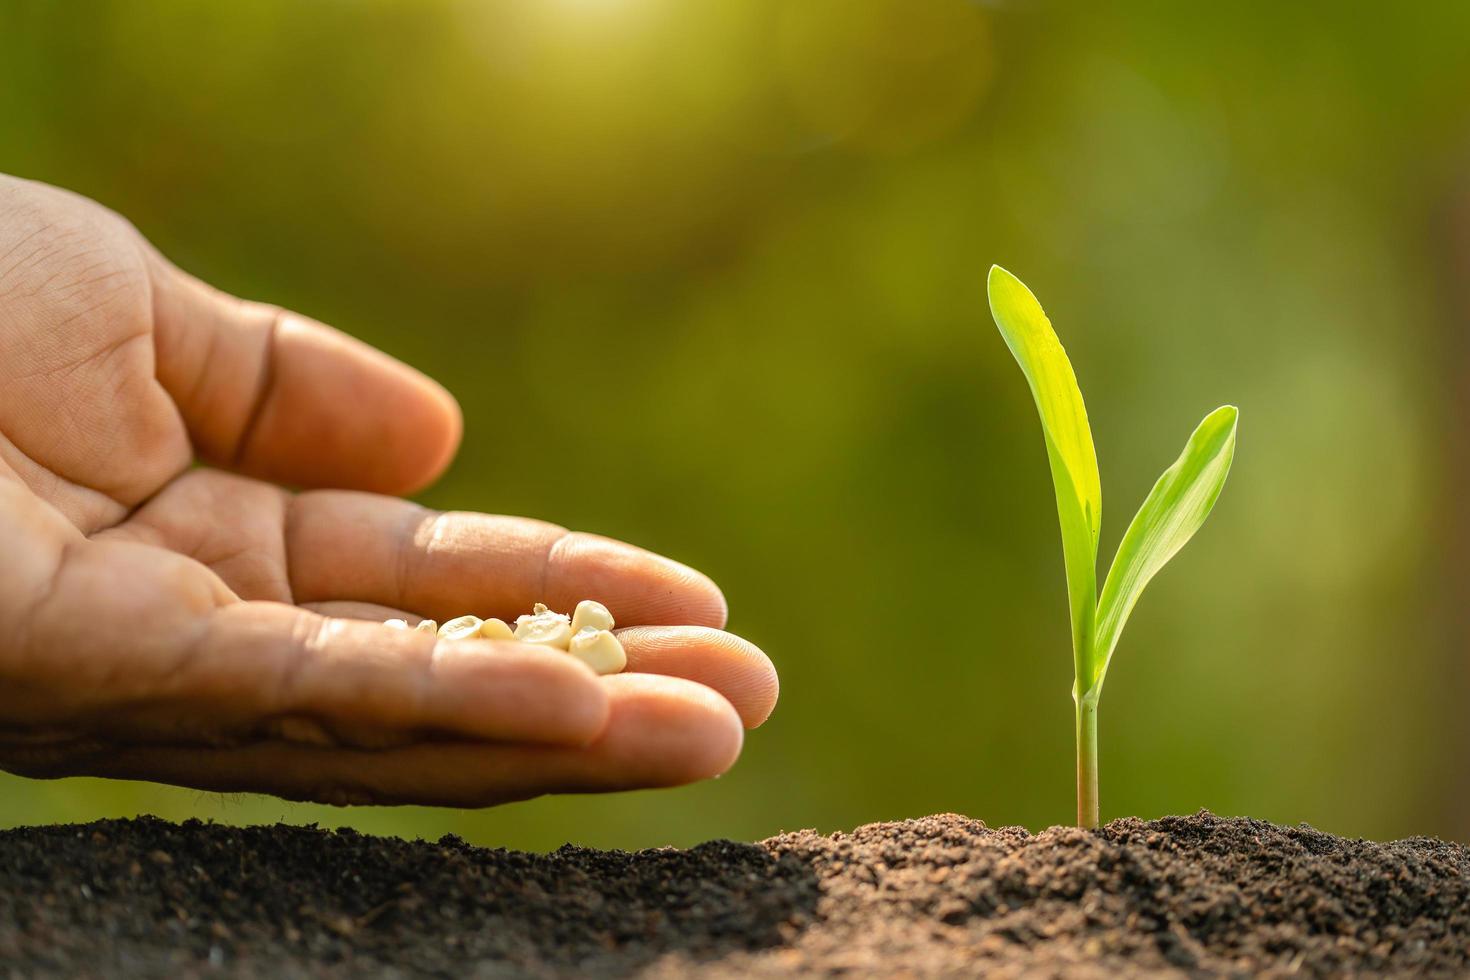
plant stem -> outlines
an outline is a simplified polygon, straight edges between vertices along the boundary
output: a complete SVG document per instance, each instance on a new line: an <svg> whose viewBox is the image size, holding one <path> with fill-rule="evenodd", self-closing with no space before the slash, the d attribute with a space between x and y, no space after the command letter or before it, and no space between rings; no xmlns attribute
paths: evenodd
<svg viewBox="0 0 1470 980"><path fill-rule="evenodd" d="M1097 689L1076 699L1077 805L1077 822L1079 827L1089 829L1099 826L1098 768L1097 737Z"/></svg>

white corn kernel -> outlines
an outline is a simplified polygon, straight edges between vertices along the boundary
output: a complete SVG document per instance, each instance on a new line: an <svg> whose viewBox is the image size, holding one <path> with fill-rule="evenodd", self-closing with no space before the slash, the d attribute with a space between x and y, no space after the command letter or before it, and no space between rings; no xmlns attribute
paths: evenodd
<svg viewBox="0 0 1470 980"><path fill-rule="evenodd" d="M435 620L429 619L423 619L414 628L417 632L436 633L438 629L438 624Z"/></svg>
<svg viewBox="0 0 1470 980"><path fill-rule="evenodd" d="M390 619L385 621L383 625L393 629L408 630L409 628L408 623L402 619Z"/></svg>
<svg viewBox="0 0 1470 980"><path fill-rule="evenodd" d="M615 626L614 620L609 611L604 605L594 600L587 599L578 603L571 620L571 628L574 635L584 630L609 631Z"/></svg>
<svg viewBox="0 0 1470 980"><path fill-rule="evenodd" d="M482 624L480 619L472 615L464 615L446 622L438 629L438 636L445 639L456 640L472 638L478 635Z"/></svg>
<svg viewBox="0 0 1470 980"><path fill-rule="evenodd" d="M517 617L514 637L521 642L547 646L566 651L572 637L569 616L549 611L543 603L535 603L533 614Z"/></svg>
<svg viewBox="0 0 1470 980"><path fill-rule="evenodd" d="M515 635L510 626L500 619L492 617L483 621L478 634L483 638L494 640L515 640Z"/></svg>
<svg viewBox="0 0 1470 980"><path fill-rule="evenodd" d="M614 634L606 630L584 629L573 637L569 646L569 653L584 662L599 675L615 674L623 670L627 662L626 654L620 642Z"/></svg>

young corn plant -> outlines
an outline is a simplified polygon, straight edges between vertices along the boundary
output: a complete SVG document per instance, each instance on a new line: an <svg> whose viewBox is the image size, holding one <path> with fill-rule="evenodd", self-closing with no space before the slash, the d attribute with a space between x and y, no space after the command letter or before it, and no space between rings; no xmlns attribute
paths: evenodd
<svg viewBox="0 0 1470 980"><path fill-rule="evenodd" d="M1208 414L1191 435L1181 455L1156 482L1123 537L1099 595L1097 588L1097 552L1102 513L1099 471L1086 411L1072 366L1041 306L1028 288L1008 271L993 265L988 278L989 303L1000 332L1027 379L1040 416L1059 514L1070 609L1075 679L1078 826L1092 828L1099 823L1097 715L1104 679L1124 626L1146 585L1201 527L1224 486L1234 456L1238 410L1225 405Z"/></svg>

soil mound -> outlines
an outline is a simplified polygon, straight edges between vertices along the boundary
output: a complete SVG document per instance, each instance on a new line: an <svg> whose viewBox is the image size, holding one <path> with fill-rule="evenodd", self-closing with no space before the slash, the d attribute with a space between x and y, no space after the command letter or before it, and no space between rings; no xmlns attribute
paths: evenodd
<svg viewBox="0 0 1470 980"><path fill-rule="evenodd" d="M998 829L954 814L865 826L849 834L792 833L757 844L713 842L687 850L608 852L569 847L544 855L472 847L452 836L431 844L290 826L238 828L147 819L0 831L0 971L21 975L293 976L428 975L483 977L610 975L749 977L841 972L914 976L1220 976L1470 973L1470 849L1424 837L1383 844L1203 813L1191 817L1116 821L1099 831Z"/></svg>

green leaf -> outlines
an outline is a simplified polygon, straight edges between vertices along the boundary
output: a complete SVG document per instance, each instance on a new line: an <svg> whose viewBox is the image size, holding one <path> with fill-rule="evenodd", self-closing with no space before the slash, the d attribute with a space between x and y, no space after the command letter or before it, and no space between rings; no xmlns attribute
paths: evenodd
<svg viewBox="0 0 1470 980"><path fill-rule="evenodd" d="M1006 270L993 265L988 276L989 303L998 328L1027 379L1040 416L1053 479L1063 543L1078 677L1091 673L1092 637L1096 602L1096 552L1101 523L1101 487L1094 446L1083 400L1070 362L1042 308L1028 288Z"/></svg>
<svg viewBox="0 0 1470 980"><path fill-rule="evenodd" d="M1158 480L1125 533L1105 583L1098 607L1093 660L1095 675L1078 680L1084 691L1100 686L1126 621L1147 584L1201 527L1222 490L1234 457L1238 411L1234 406L1224 406L1209 414L1194 431L1180 457Z"/></svg>

